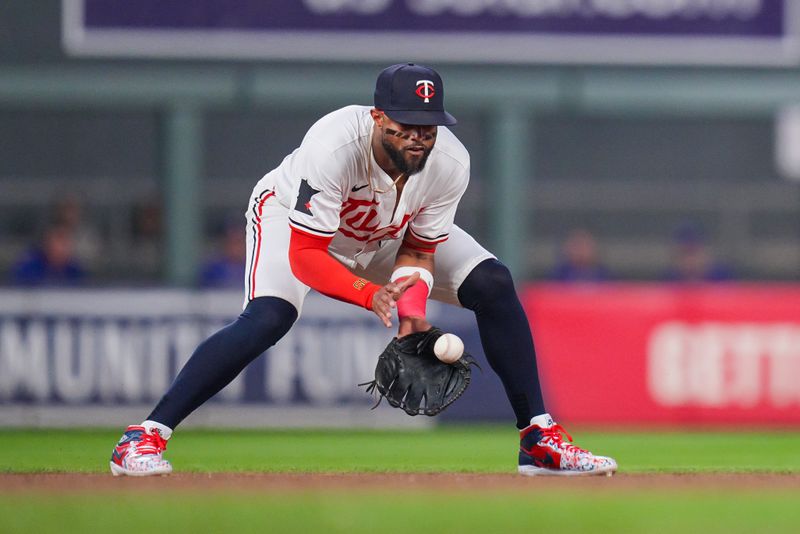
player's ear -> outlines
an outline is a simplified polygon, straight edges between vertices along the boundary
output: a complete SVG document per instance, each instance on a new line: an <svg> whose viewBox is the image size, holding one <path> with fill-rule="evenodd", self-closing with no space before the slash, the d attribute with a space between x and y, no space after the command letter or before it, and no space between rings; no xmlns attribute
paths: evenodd
<svg viewBox="0 0 800 534"><path fill-rule="evenodd" d="M376 125L376 126L381 127L382 125L383 115L384 117L383 112L375 108L373 108L370 112L371 115Z"/></svg>

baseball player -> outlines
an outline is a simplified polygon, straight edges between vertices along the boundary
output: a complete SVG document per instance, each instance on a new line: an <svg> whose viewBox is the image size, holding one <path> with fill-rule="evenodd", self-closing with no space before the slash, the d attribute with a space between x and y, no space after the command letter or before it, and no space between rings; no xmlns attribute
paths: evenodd
<svg viewBox="0 0 800 534"><path fill-rule="evenodd" d="M565 475L610 474L616 470L616 462L570 444L571 438L545 411L538 379L532 335L508 269L453 222L458 204L469 182L470 162L467 150L447 127L457 122L444 108L444 86L437 71L417 64L397 64L384 69L377 78L373 107L352 105L325 115L310 128L299 147L256 184L247 209L247 263L244 310L236 320L200 344L161 400L143 423L128 427L114 450L110 465L113 474L139 476L171 473L171 465L162 455L175 428L183 419L233 380L247 365L284 336L300 314L309 289L372 311L386 327L392 327L393 313L398 313L398 337L431 328L426 319L426 300L430 298L474 310L486 358L503 383L520 431L518 472L527 475Z"/></svg>

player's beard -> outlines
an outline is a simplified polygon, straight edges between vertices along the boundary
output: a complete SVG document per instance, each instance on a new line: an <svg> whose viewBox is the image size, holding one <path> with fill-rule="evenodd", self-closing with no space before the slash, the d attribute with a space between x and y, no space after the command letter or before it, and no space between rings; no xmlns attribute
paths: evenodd
<svg viewBox="0 0 800 534"><path fill-rule="evenodd" d="M421 172L423 170L432 149L428 148L423 145L415 145L424 149L422 157L414 161L410 161L406 160L403 149L398 150L383 137L382 145L397 170L408 176Z"/></svg>

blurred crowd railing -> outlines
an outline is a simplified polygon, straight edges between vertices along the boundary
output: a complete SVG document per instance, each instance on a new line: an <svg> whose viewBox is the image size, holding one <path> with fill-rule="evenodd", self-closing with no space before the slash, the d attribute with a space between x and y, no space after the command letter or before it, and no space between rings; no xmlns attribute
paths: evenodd
<svg viewBox="0 0 800 534"><path fill-rule="evenodd" d="M520 255L524 278L563 280L558 270L565 257L564 247L571 233L580 230L591 235L595 254L606 270L603 280L665 280L677 260L676 235L682 226L696 225L709 252L731 267L731 279L795 280L800 274L800 240L796 222L800 208L800 190L789 183L757 183L704 182L701 188L693 184L633 183L629 181L563 181L531 183L526 207L534 219ZM165 239L163 206L153 179L134 180L125 184L123 196L116 180L72 179L68 190L46 194L56 180L44 178L0 178L4 195L0 196L0 280L7 285L63 285L58 280L26 281L15 274L32 248L40 247L53 226L67 227L71 236L70 250L86 273L80 286L163 284ZM202 214L197 221L202 228L202 259L197 265L197 286L206 286L203 273L208 264L224 260L243 267L244 249L235 250L236 239L244 243L243 201L252 179L205 181ZM489 208L480 197L481 181L475 181L476 195L465 196L456 221L484 244L491 247L483 213ZM229 277L224 286L239 287L243 278ZM230 195L231 190L242 191L241 195Z"/></svg>

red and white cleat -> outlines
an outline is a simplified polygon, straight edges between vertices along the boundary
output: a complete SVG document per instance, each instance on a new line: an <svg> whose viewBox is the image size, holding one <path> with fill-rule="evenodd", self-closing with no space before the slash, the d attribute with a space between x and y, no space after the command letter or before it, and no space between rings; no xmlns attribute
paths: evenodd
<svg viewBox="0 0 800 534"><path fill-rule="evenodd" d="M518 471L521 475L532 476L581 476L602 475L611 476L617 471L617 464L614 459L602 456L595 456L590 452L571 444L572 438L560 425L555 423L548 413L534 417L531 421L531 425L520 431L520 445ZM568 441L564 441L562 434L566 436Z"/></svg>
<svg viewBox="0 0 800 534"><path fill-rule="evenodd" d="M133 425L128 427L113 451L110 463L111 472L115 476L127 475L132 476L166 475L172 472L171 464L161 456L167 446L167 442L155 428L148 432L143 426Z"/></svg>

